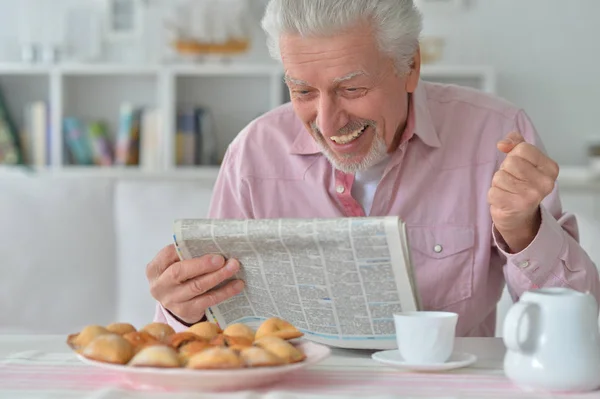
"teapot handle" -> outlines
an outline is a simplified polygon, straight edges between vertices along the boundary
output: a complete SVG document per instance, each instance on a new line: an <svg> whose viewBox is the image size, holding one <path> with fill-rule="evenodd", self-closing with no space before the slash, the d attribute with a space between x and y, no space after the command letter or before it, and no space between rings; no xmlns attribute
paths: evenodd
<svg viewBox="0 0 600 399"><path fill-rule="evenodd" d="M521 329L523 318L528 314L528 310L531 308L532 304L527 302L516 302L509 310L504 321L503 332L503 339L506 346L509 350L520 352L526 352L527 348L524 346L523 342L519 340L519 332ZM529 323L527 327L526 338L530 335L532 331Z"/></svg>

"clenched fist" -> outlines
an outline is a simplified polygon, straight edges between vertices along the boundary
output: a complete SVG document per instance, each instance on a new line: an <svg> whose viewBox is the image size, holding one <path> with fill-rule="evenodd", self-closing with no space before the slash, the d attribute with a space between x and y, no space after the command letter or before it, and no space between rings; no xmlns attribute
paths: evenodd
<svg viewBox="0 0 600 399"><path fill-rule="evenodd" d="M526 248L534 239L539 229L541 223L540 204L545 197L551 193L554 188L559 171L558 164L545 155L536 147L526 142L519 132L511 132L502 140L498 144L498 149L507 155L500 168L494 175L488 197L492 219L496 228L513 253L519 252Z"/></svg>
<svg viewBox="0 0 600 399"><path fill-rule="evenodd" d="M221 255L206 255L202 257L188 260L180 261L173 244L162 249L146 267L146 275L150 285L150 291L152 295L162 306L184 322L190 324L195 323L202 319L206 309L240 293L244 287L244 282L240 280L229 281L225 285L215 288L223 282L233 277L238 271L240 266L238 260L232 259L226 261Z"/></svg>

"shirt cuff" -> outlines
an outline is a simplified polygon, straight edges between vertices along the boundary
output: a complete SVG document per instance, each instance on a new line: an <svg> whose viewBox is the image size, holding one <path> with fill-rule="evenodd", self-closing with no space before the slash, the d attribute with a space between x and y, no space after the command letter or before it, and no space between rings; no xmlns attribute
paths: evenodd
<svg viewBox="0 0 600 399"><path fill-rule="evenodd" d="M537 234L531 243L524 249L520 252L512 254L508 252L508 246L495 227L493 227L492 232L494 240L501 254L505 256L507 260L507 265L521 271L532 283L541 286L548 278L555 267L560 264L557 260L565 258L567 241L562 227L544 206L540 204L541 218L541 224Z"/></svg>
<svg viewBox="0 0 600 399"><path fill-rule="evenodd" d="M162 306L163 305L158 304L159 310L162 314L168 324L177 332L181 332L186 330L192 325L197 323L189 324L185 323L168 310ZM202 316L203 318L197 322L206 321L206 316Z"/></svg>

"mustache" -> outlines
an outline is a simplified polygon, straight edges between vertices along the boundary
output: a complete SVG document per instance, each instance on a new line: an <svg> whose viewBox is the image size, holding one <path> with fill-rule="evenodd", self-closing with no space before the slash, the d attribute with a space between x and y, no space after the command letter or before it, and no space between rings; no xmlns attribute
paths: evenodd
<svg viewBox="0 0 600 399"><path fill-rule="evenodd" d="M345 135L361 129L365 127L371 126L376 128L376 124L375 121L366 119L361 119L357 120L353 120L348 123L343 127L338 130L336 135ZM310 124L312 131L322 135L322 132L317 125L315 121Z"/></svg>

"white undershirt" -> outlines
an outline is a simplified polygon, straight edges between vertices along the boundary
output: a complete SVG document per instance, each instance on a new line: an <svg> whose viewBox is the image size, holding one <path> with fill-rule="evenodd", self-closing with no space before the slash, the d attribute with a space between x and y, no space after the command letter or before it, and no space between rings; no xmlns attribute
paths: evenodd
<svg viewBox="0 0 600 399"><path fill-rule="evenodd" d="M353 198L357 200L362 206L366 215L370 214L371 209L376 189L378 184L382 177L390 157L386 157L384 160L364 171L356 172L354 181L351 192Z"/></svg>

